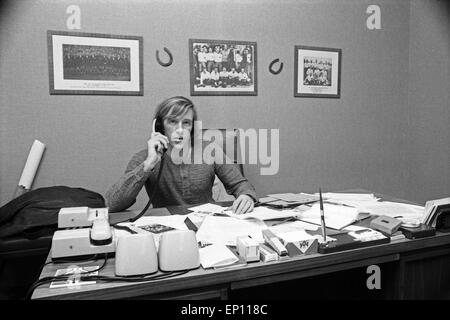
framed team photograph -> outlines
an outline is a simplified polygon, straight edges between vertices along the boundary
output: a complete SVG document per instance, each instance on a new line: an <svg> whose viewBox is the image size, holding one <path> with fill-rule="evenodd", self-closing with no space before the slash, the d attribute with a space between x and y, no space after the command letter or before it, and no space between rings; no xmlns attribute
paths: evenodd
<svg viewBox="0 0 450 320"><path fill-rule="evenodd" d="M190 59L189 59L191 95L257 95L257 46L256 42L241 41L216 40L189 39L189 49Z"/></svg>
<svg viewBox="0 0 450 320"><path fill-rule="evenodd" d="M49 70L50 94L77 94L100 95L143 95L143 38L139 36L130 36L74 32L54 31L48 30L47 34Z"/></svg>
<svg viewBox="0 0 450 320"><path fill-rule="evenodd" d="M295 50L294 55L295 59L294 78L294 97L312 97L335 98L340 98L340 91L341 55L341 49L303 46L295 46Z"/></svg>

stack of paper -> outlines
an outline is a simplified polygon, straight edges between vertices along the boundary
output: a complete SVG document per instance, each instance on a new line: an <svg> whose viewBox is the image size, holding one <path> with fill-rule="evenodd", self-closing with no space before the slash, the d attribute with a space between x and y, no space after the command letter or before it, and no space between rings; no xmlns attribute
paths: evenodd
<svg viewBox="0 0 450 320"><path fill-rule="evenodd" d="M326 203L324 205L324 214L326 227L340 230L344 227L349 225L357 221L365 218L370 215L366 213L359 213L357 209L349 206L337 205ZM300 214L297 218L301 220L319 225L321 225L321 216L319 204L315 204L308 210L300 213Z"/></svg>
<svg viewBox="0 0 450 320"><path fill-rule="evenodd" d="M444 198L440 199L427 201L424 210L425 211L422 220L423 223L433 227L437 227L436 226L437 219L441 213L450 209L450 198Z"/></svg>

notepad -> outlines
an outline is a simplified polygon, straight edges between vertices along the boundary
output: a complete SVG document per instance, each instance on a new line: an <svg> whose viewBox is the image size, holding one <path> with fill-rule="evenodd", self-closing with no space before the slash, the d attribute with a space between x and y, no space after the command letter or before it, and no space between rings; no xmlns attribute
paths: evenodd
<svg viewBox="0 0 450 320"><path fill-rule="evenodd" d="M216 267L221 267L234 264L240 260L236 257L226 245L222 244L213 244L199 249L200 263L204 269Z"/></svg>

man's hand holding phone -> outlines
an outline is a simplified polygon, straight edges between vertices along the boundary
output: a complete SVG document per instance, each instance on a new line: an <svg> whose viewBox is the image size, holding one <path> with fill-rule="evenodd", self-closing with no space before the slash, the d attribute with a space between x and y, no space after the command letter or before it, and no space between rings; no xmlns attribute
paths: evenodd
<svg viewBox="0 0 450 320"><path fill-rule="evenodd" d="M169 139L165 136L159 132L155 132L155 119L153 125L153 131L150 138L147 142L148 152L147 158L144 162L144 171L148 172L153 169L156 164L160 161L163 154L168 148L169 144Z"/></svg>

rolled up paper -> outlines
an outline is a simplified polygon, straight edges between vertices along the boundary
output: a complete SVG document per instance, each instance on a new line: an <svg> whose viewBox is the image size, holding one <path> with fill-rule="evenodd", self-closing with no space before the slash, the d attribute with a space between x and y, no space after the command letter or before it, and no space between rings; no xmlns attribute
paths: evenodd
<svg viewBox="0 0 450 320"><path fill-rule="evenodd" d="M30 151L18 185L22 186L26 189L30 189L41 160L45 148L45 144L35 139L32 146Z"/></svg>

